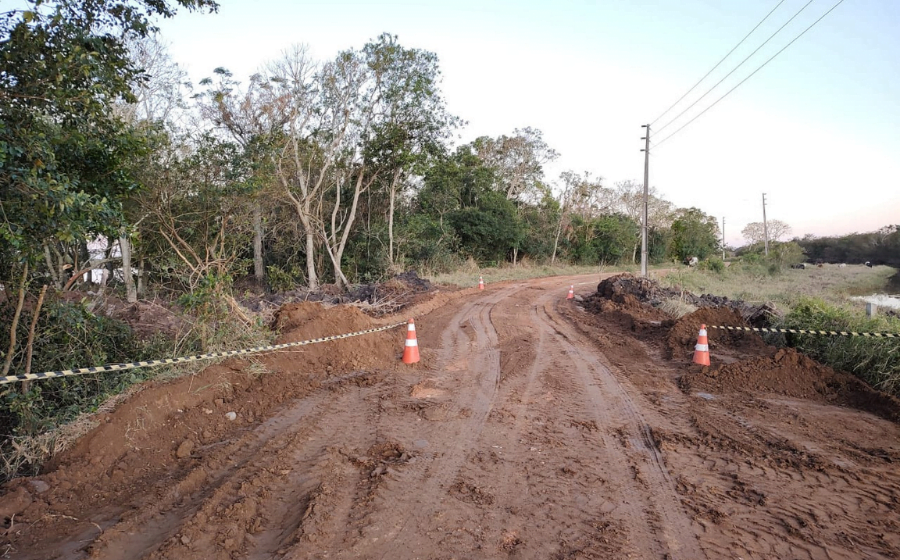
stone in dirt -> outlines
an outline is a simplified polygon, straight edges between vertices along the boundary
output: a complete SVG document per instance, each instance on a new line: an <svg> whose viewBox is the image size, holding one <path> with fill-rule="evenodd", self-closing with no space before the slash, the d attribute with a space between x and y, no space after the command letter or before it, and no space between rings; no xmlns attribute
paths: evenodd
<svg viewBox="0 0 900 560"><path fill-rule="evenodd" d="M180 444L176 451L176 457L181 458L185 458L191 455L194 447L194 443L191 439L187 439Z"/></svg>
<svg viewBox="0 0 900 560"><path fill-rule="evenodd" d="M0 520L12 517L22 512L32 504L33 499L30 493L22 485L13 491L0 498Z"/></svg>

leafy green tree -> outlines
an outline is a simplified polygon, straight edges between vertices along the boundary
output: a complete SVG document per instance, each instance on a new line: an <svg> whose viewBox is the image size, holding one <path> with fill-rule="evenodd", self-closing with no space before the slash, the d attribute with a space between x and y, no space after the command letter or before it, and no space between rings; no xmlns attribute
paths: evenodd
<svg viewBox="0 0 900 560"><path fill-rule="evenodd" d="M441 76L437 54L425 50L405 48L399 44L396 36L385 33L364 46L363 55L372 77L373 83L370 100L372 114L372 125L363 141L367 159L387 176L384 181L388 200L388 256L390 263L394 263L394 219L397 197L410 176L423 176L430 162L443 155L452 132L462 121L448 112L440 88Z"/></svg>
<svg viewBox="0 0 900 560"><path fill-rule="evenodd" d="M672 234L672 246L673 255L680 260L696 256L701 260L717 251L719 245L718 224L715 218L706 214L697 208L678 209L671 226Z"/></svg>
<svg viewBox="0 0 900 560"><path fill-rule="evenodd" d="M119 99L133 101L132 85L143 79L141 70L132 63L125 44L127 36L145 36L154 31L153 16L172 17L178 4L192 10L218 8L213 0L62 0L50 1L30 0L26 10L6 12L0 20L0 221L0 240L22 256L35 260L48 240L69 242L102 233L116 238L123 224L122 199L139 187L127 172L127 159L141 150L142 139L115 115L112 104Z"/></svg>
<svg viewBox="0 0 900 560"><path fill-rule="evenodd" d="M480 195L475 204L452 213L449 218L461 242L462 249L482 261L495 262L505 261L507 254L520 243L525 233L517 213L515 205L502 194L490 190Z"/></svg>

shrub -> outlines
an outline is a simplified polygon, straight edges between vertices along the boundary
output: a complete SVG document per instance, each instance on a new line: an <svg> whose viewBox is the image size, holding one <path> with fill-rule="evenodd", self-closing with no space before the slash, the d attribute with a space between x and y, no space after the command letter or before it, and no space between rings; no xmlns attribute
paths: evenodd
<svg viewBox="0 0 900 560"><path fill-rule="evenodd" d="M776 336L776 342L781 342L797 349L819 361L834 368L852 373L885 392L900 396L900 340L888 338L856 337L793 334ZM815 298L801 298L791 311L784 316L776 326L781 328L827 330L854 332L889 332L900 334L900 320L881 315L871 318Z"/></svg>

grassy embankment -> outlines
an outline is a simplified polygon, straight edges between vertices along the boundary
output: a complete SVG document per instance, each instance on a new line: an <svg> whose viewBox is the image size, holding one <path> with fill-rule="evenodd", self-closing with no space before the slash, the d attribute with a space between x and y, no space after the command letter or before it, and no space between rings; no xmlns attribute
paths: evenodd
<svg viewBox="0 0 900 560"><path fill-rule="evenodd" d="M900 334L900 319L881 312L869 319L865 314L865 303L849 299L853 296L885 293L896 270L885 266L869 268L857 265L843 268L833 265L803 270L788 269L772 272L765 268L735 264L720 272L686 269L668 274L659 280L664 284L700 294L707 293L756 303L771 302L783 314L771 326L782 328L891 333ZM900 339L804 335L767 335L769 343L794 347L821 362L837 369L850 372L885 392L900 396Z"/></svg>
<svg viewBox="0 0 900 560"><path fill-rule="evenodd" d="M559 264L553 265L524 263L514 266L510 264L499 267L490 267L480 268L472 261L468 265L449 273L425 273L424 276L433 283L456 286L464 288L477 286L479 277L483 277L486 284L506 281L555 276L566 276L592 274L601 274L609 272L630 272L635 273L640 267L635 265L597 266Z"/></svg>

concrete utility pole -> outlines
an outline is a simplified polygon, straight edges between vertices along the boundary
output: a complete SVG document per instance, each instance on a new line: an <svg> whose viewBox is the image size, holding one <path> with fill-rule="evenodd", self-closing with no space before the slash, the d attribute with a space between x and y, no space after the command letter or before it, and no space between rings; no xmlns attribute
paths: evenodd
<svg viewBox="0 0 900 560"><path fill-rule="evenodd" d="M768 256L768 250L769 246L767 229L766 208L766 193L763 193L762 196L763 212L764 232L765 255Z"/></svg>
<svg viewBox="0 0 900 560"><path fill-rule="evenodd" d="M641 242L641 276L646 278L648 275L648 203L649 181L650 132L650 124L641 126L646 129L646 136L641 139L645 139L645 148L641 151L645 152L644 181Z"/></svg>
<svg viewBox="0 0 900 560"><path fill-rule="evenodd" d="M725 257L726 252L725 241L725 218L723 215L722 220L722 257L723 261L725 260L726 256Z"/></svg>

